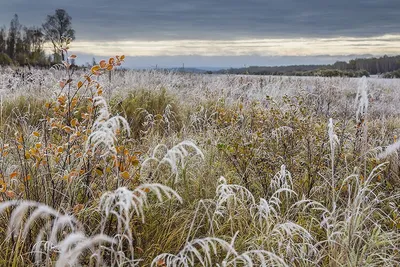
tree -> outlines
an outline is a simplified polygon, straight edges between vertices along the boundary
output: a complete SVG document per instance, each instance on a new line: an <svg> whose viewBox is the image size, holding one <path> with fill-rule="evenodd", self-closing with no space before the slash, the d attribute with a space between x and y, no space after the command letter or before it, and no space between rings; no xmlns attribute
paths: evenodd
<svg viewBox="0 0 400 267"><path fill-rule="evenodd" d="M16 57L16 45L18 41L19 38L20 40L20 34L21 26L19 22L18 16L19 15L15 14L13 19L11 20L9 32L7 40L7 54L8 54L10 58L14 60Z"/></svg>
<svg viewBox="0 0 400 267"><path fill-rule="evenodd" d="M44 30L46 39L47 40L52 42L54 49L55 56L61 54L61 59L65 61L64 52L62 49L63 46L70 41L75 40L75 31L73 30L71 21L72 19L64 9L57 9L54 15L48 15L45 22L42 26Z"/></svg>
<svg viewBox="0 0 400 267"><path fill-rule="evenodd" d="M6 51L6 44L7 38L6 34L6 30L4 27L0 29L0 53L5 53Z"/></svg>

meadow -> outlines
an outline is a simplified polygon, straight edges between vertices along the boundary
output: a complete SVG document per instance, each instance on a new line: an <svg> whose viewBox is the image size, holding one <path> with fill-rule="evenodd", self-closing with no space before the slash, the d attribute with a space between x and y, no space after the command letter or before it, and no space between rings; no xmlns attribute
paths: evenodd
<svg viewBox="0 0 400 267"><path fill-rule="evenodd" d="M0 68L0 245L0 266L276 266L398 266L400 262L400 168L398 156L400 127L400 79L255 76L193 74L155 71L116 70L123 61L123 56L105 60L86 72L72 69L68 63L45 70L32 70L23 78L10 68Z"/></svg>

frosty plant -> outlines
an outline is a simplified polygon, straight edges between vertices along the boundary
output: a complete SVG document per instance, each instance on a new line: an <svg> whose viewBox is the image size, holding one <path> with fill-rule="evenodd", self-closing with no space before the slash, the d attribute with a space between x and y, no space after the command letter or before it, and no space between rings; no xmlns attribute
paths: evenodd
<svg viewBox="0 0 400 267"><path fill-rule="evenodd" d="M103 155L103 156L110 152L116 154L117 152L115 146L116 136L122 129L127 131L128 135L130 134L130 128L125 118L121 116L115 116L110 118L110 113L109 113L107 104L104 98L100 96L93 98L94 103L94 107L98 107L98 115L92 127L92 132L88 139L86 147L86 151L91 147L93 153L97 147L103 144L108 151Z"/></svg>
<svg viewBox="0 0 400 267"><path fill-rule="evenodd" d="M367 121L367 115L369 103L368 94L368 79L364 76L360 80L355 101L356 113L356 120L357 128L355 150L361 154L361 158L364 162L364 171L363 175L366 176L366 159L365 154L367 150L367 143L368 133L366 121Z"/></svg>
<svg viewBox="0 0 400 267"><path fill-rule="evenodd" d="M400 202L398 157L399 113L396 104L400 101L399 80L369 79L216 75L188 74L160 71L114 70L123 62L124 56L103 60L88 70L68 65L76 55L67 55L64 63L50 70L31 70L35 80L29 85L19 83L12 69L0 68L1 105L0 168L0 234L1 238L0 266L151 266L156 267L225 266L400 266ZM104 74L113 69L112 81ZM265 94L273 96L273 102L265 99ZM389 164L378 165L389 157ZM392 143L382 152L379 148ZM311 87L309 94L303 90ZM366 124L368 116L368 139Z"/></svg>
<svg viewBox="0 0 400 267"><path fill-rule="evenodd" d="M331 170L332 168L331 175L331 180L332 194L332 198L333 196L332 202L335 203L335 199L336 182L334 170L335 150L336 146L339 144L339 140L334 130L333 119L331 118L329 119L328 128L329 141L331 153Z"/></svg>
<svg viewBox="0 0 400 267"><path fill-rule="evenodd" d="M242 254L236 251L234 247L235 235L230 243L222 239L210 237L200 239L196 239L186 244L181 251L175 255L173 254L166 253L158 255L153 261L151 265L155 267L161 265L173 267L182 266L194 266L198 265L207 267L216 266L224 267L233 266L289 266L279 257L271 252L263 250L251 250L247 251ZM222 259L219 262L215 260L216 256Z"/></svg>
<svg viewBox="0 0 400 267"><path fill-rule="evenodd" d="M35 263L39 266L49 266L54 259L54 255L58 255L54 266L61 267L75 265L80 257L86 250L90 250L103 243L113 243L112 239L102 234L91 237L87 237L83 231L83 226L72 216L62 214L50 207L37 202L27 201L11 201L0 204L0 214L9 208L15 207L11 214L8 226L8 236L12 235L18 239L16 255L18 255L19 246L26 240L31 230L37 222L41 222L41 227L36 237L32 251L35 256ZM97 262L101 264L101 259ZM26 220L23 219L27 216Z"/></svg>
<svg viewBox="0 0 400 267"><path fill-rule="evenodd" d="M153 150L149 158L145 160L142 164L141 175L143 179L153 179L158 173L163 165L167 165L170 169L172 175L174 175L174 181L176 184L179 180L179 165L183 170L185 167L185 163L188 157L191 155L190 150L194 151L194 156L198 156L202 159L204 159L204 156L200 149L191 141L183 141L170 149L165 145L161 144L156 146ZM155 166L151 164L155 164Z"/></svg>

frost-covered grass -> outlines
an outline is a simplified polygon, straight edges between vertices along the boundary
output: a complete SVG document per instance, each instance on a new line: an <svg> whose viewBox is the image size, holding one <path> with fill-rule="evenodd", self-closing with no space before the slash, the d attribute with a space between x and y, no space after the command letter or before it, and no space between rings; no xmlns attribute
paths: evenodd
<svg viewBox="0 0 400 267"><path fill-rule="evenodd" d="M97 70L87 76L80 71L73 73L70 69L33 70L29 81L14 77L10 69L0 69L1 122L0 151L0 238L1 242L0 265L9 266L297 266L398 266L400 262L400 191L399 144L400 124L398 104L400 99L400 80L206 75L155 72L113 71L110 82L108 74L97 76ZM120 61L101 62L104 68Z"/></svg>

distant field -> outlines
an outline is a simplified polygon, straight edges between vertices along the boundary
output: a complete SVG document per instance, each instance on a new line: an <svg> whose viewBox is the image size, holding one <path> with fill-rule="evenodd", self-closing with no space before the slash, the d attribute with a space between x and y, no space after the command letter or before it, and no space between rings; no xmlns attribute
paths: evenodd
<svg viewBox="0 0 400 267"><path fill-rule="evenodd" d="M99 76L81 71L72 72L61 67L50 70L26 70L18 73L11 69L0 69L0 239L3 248L0 252L1 266L223 266L400 266L400 167L398 154L400 129L400 79L212 75L149 71L119 71L105 72L103 66L93 70L104 74Z"/></svg>

